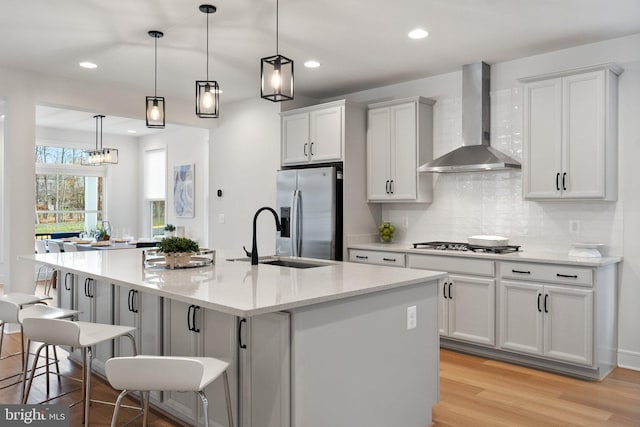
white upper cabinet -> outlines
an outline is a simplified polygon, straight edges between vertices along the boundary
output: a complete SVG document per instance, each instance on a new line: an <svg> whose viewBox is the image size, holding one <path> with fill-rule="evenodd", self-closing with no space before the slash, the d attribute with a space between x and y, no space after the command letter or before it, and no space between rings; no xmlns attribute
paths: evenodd
<svg viewBox="0 0 640 427"><path fill-rule="evenodd" d="M410 202L432 202L432 187L431 174L421 174L416 171L418 167L432 158L433 134L433 100L418 97L409 99L373 104L369 106L367 132L367 199L371 202Z"/></svg>
<svg viewBox="0 0 640 427"><path fill-rule="evenodd" d="M524 84L524 135L523 190L525 199L552 199L617 200L617 77L623 70L614 63L582 69L520 79Z"/></svg>
<svg viewBox="0 0 640 427"><path fill-rule="evenodd" d="M290 165L316 163L337 162L343 160L344 144L344 100L285 112L281 116L282 136L281 147L282 165Z"/></svg>

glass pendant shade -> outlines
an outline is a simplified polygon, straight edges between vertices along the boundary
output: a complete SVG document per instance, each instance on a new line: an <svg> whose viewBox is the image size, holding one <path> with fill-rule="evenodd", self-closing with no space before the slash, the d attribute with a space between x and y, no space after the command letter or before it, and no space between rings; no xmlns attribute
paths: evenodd
<svg viewBox="0 0 640 427"><path fill-rule="evenodd" d="M154 96L147 96L145 108L146 114L146 126L150 128L165 128L165 101L164 97L157 97L157 40L165 35L161 32L156 30L148 31L148 35L154 39Z"/></svg>
<svg viewBox="0 0 640 427"><path fill-rule="evenodd" d="M84 150L82 158L81 165L96 166L111 164L118 164L118 149L110 148L103 148L102 143L102 119L106 116L102 115L97 115L93 117L96 119L96 142L95 149L89 150Z"/></svg>
<svg viewBox="0 0 640 427"><path fill-rule="evenodd" d="M164 97L150 96L146 96L146 126L150 128L165 128L165 102Z"/></svg>
<svg viewBox="0 0 640 427"><path fill-rule="evenodd" d="M285 101L294 99L294 61L281 55L275 55L261 59L261 97L269 100L275 102Z"/></svg>
<svg viewBox="0 0 640 427"><path fill-rule="evenodd" d="M217 81L196 81L196 115L202 118L218 118L219 114L219 86Z"/></svg>

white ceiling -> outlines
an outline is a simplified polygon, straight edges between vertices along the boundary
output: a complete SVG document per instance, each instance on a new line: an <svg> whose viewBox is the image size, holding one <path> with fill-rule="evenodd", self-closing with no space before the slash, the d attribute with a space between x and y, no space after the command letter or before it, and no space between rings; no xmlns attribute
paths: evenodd
<svg viewBox="0 0 640 427"><path fill-rule="evenodd" d="M458 70L463 64L483 60L490 64L640 32L640 0L402 0L395 2L376 0L280 0L280 53L295 60L296 94L321 98ZM206 78L206 16L197 9L206 0L1 0L0 5L0 65L14 69L34 71L73 79L127 86L145 95L153 95L153 39L146 34L150 30L162 30L166 35L158 41L158 95L173 98L191 99L195 93L194 82ZM210 79L218 81L222 90L221 103L259 96L259 58L275 54L275 0L210 0L219 10L210 17ZM430 36L423 40L410 40L406 34L416 26L429 30ZM302 66L307 59L317 59L323 66L312 70ZM99 64L95 70L81 69L77 63L87 60Z"/></svg>

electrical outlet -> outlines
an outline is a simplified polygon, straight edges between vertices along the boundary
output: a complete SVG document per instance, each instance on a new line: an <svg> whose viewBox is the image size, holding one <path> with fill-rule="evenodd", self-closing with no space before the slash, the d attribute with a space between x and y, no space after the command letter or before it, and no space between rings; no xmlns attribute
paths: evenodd
<svg viewBox="0 0 640 427"><path fill-rule="evenodd" d="M220 213L218 216L218 222L221 224L225 223L225 217L224 213Z"/></svg>
<svg viewBox="0 0 640 427"><path fill-rule="evenodd" d="M401 221L402 227L407 228L408 228L409 224L408 219L409 218L405 216L401 218Z"/></svg>
<svg viewBox="0 0 640 427"><path fill-rule="evenodd" d="M417 315L416 306L411 306L407 308L407 330L408 330L416 328L417 322Z"/></svg>
<svg viewBox="0 0 640 427"><path fill-rule="evenodd" d="M579 234L581 229L581 225L580 221L576 220L570 220L569 223L569 233L573 235L578 234Z"/></svg>

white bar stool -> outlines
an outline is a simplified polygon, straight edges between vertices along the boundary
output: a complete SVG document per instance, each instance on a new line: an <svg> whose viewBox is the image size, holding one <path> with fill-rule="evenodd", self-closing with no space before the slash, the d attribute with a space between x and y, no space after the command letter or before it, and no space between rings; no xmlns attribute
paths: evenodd
<svg viewBox="0 0 640 427"><path fill-rule="evenodd" d="M21 351L4 357L0 359L3 360L20 354L22 358L21 368L25 366L25 352L23 326L24 319L29 318L54 319L69 318L80 313L75 310L62 309L41 304L35 305L30 305L25 308L15 301L28 301L29 304L33 304L37 298L36 296L30 296L34 298L29 299L29 295L25 294L8 294L14 296L14 300L0 297L0 350L4 336L4 324L20 324L20 329ZM16 374L3 377L0 381L4 381L10 378L23 375L24 370ZM54 351L56 370L59 375L59 368L57 355ZM46 369L48 374L49 368L49 359L47 353ZM0 387L2 389L18 383L18 382ZM47 377L47 392L49 392L49 383Z"/></svg>
<svg viewBox="0 0 640 427"><path fill-rule="evenodd" d="M27 403L33 379L33 373L36 368L37 360L43 348L50 345L54 346L59 345L74 347L82 349L82 399L70 405L70 408L78 403L84 402L83 424L89 425L90 389L92 354L91 346L125 336L131 340L133 346L134 354L137 354L135 340L132 333L137 328L126 326L103 324L80 321L73 321L58 319L49 319L27 318L23 322L24 333L28 337L27 352L32 341L42 342L35 352L35 358L32 366L28 384L22 400L23 405ZM26 382L26 377L28 354L25 363L25 374L22 381ZM108 403L106 402L95 401L101 403Z"/></svg>
<svg viewBox="0 0 640 427"><path fill-rule="evenodd" d="M149 391L194 391L200 396L205 416L205 427L209 427L208 412L208 401L203 389L219 377L223 377L229 427L233 427L233 421L227 371L228 363L218 359L207 357L188 357L146 356L119 357L106 360L105 369L107 378L112 387L118 390L122 390L117 399L112 420L111 426L115 427L119 409L122 400L130 391L141 391L143 395L143 426L147 426Z"/></svg>
<svg viewBox="0 0 640 427"><path fill-rule="evenodd" d="M17 292L15 293L4 294L0 297L0 301L5 301L13 303L17 305L20 310L25 306L40 303L53 298L46 296L40 296L32 294L22 293ZM19 322L5 321L2 315L0 317L0 353L1 355L4 335L4 323L21 323ZM15 353L4 357L0 357L0 361L9 357L20 354L24 352L24 344L22 344L22 352ZM14 319L14 316L8 316L9 318ZM22 327L21 329L21 338L22 336ZM23 338L21 343L24 343Z"/></svg>

